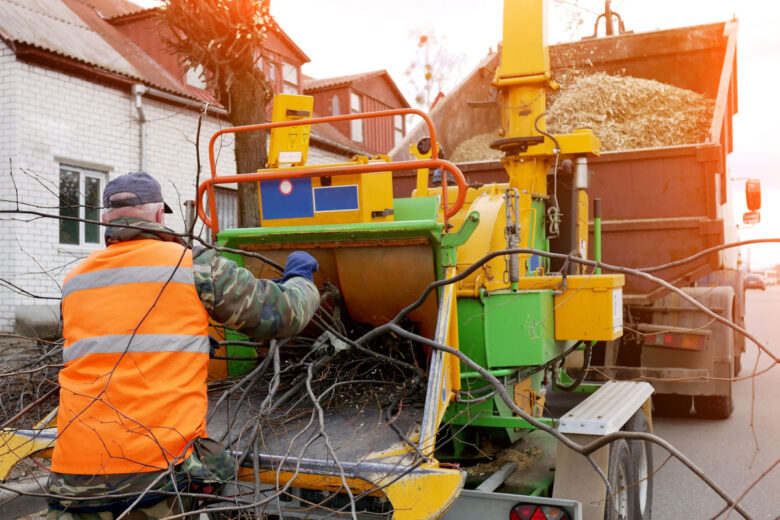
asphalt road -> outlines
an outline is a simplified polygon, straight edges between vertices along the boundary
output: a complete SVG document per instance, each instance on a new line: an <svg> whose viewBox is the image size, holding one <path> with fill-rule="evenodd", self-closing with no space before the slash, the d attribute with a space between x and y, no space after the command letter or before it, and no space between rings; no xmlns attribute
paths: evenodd
<svg viewBox="0 0 780 520"><path fill-rule="evenodd" d="M734 387L735 411L728 420L718 421L689 418L682 419L658 418L654 420L655 433L667 440L693 460L711 479L733 497L741 496L754 482L760 479L740 502L752 519L780 519L780 464L769 470L780 458L780 365L760 377L751 378L757 358L757 347L748 341L747 351L743 356L743 368L740 376L748 379L736 382ZM727 518L726 514L717 516L726 503L677 460L670 460L654 476L653 518L659 520L683 518L689 519ZM747 296L746 328L776 354L780 354L780 286L771 286L765 291L749 290ZM656 468L668 455L657 447L654 454ZM759 370L769 365L769 360L764 354L758 361ZM741 518L739 514L732 512L728 518Z"/></svg>

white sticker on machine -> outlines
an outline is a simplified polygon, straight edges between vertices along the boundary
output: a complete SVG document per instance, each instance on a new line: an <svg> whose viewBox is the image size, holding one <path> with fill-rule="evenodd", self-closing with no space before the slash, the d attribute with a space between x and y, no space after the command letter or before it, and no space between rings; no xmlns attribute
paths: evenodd
<svg viewBox="0 0 780 520"><path fill-rule="evenodd" d="M622 300L622 288L617 288L612 291L613 319L613 335L621 332L623 327Z"/></svg>
<svg viewBox="0 0 780 520"><path fill-rule="evenodd" d="M279 163L294 163L302 161L302 153L299 151L279 151Z"/></svg>

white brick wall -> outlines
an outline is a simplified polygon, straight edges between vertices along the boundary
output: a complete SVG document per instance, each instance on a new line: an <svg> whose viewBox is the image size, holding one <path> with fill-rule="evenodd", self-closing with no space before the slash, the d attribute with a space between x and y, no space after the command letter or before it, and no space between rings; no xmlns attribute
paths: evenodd
<svg viewBox="0 0 780 520"><path fill-rule="evenodd" d="M106 172L106 181L128 172L140 170L140 126L132 92L109 87L16 60L14 54L0 41L0 139L0 209L14 209L17 198L23 208L58 215L59 165L64 164L86 167ZM95 248L59 244L59 221L53 218L0 214L0 333L13 330L14 308L19 304L57 303L18 294L9 288L5 280L39 296L58 297L62 280L69 269ZM196 164L195 143L198 113L144 96L143 105L147 123L147 170L161 182L164 197L175 213L166 217L166 225L178 231L184 230L183 201L195 198ZM209 177L208 144L211 135L225 123L210 117L203 126L200 141L201 179ZM234 174L233 137L228 135L222 142L218 165L219 174ZM336 154L312 148L309 157L310 164L343 162L345 158Z"/></svg>
<svg viewBox="0 0 780 520"><path fill-rule="evenodd" d="M104 86L54 71L16 61L12 52L0 42L0 159L0 209L13 209L17 197L24 207L52 214L58 214L59 165L63 163L106 171L106 181L126 172L140 170L139 123L131 92ZM89 254L92 248L59 245L59 224L55 218L30 220L30 216L6 215L0 221L0 278L41 296L58 296L61 280L75 262ZM179 203L195 197L196 162L194 145L198 113L166 104L149 98L143 98L148 136L147 170L161 182L165 198L175 212L165 223L179 231L183 230L183 206ZM45 302L15 293L0 281L0 331L9 332L13 326L15 305ZM222 123L211 117L203 127L201 141L202 176L208 176L207 144L211 135ZM227 139L219 163L219 173L234 173L232 139Z"/></svg>
<svg viewBox="0 0 780 520"><path fill-rule="evenodd" d="M10 172L11 165L18 156L20 137L15 131L19 110L19 85L15 80L19 67L14 55L4 44L0 42L0 111L3 115L0 119L0 187L0 208L7 209L15 206L11 201L15 200L15 192ZM18 255L15 250L15 238L21 225L11 219L13 215L1 215L0 221L0 279L13 283ZM9 289L5 283L0 282L0 330L8 330L9 322L8 317L13 317L15 303L22 299ZM13 179L17 180L16 174Z"/></svg>

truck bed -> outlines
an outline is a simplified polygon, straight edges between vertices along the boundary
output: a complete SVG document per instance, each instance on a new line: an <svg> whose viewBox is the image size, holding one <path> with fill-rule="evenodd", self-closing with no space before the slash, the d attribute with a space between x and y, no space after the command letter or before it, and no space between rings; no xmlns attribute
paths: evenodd
<svg viewBox="0 0 780 520"><path fill-rule="evenodd" d="M654 80L695 91L715 101L708 139L696 144L607 152L588 160L593 174L588 192L589 199L602 198L602 259L607 263L630 267L647 267L686 257L705 249L734 239L729 202L726 156L733 149L731 118L737 112L736 25L735 21L697 26L584 40L549 46L553 77L559 77L559 69L575 69L585 74L599 72ZM490 56L431 112L445 151L452 151L462 142L476 135L494 130L500 125L498 104L489 102L492 96L489 85L498 60ZM654 274L679 286L688 285L714 271L728 267L732 256L715 253L698 261ZM507 182L508 178L499 160L458 164L469 183ZM625 303L646 305L663 297L666 292L650 282L629 277L624 288ZM415 172L396 173L394 187L396 196L409 195L415 187ZM416 127L393 152L394 157L401 157L410 143L421 137ZM593 243L591 234L589 258L593 258Z"/></svg>

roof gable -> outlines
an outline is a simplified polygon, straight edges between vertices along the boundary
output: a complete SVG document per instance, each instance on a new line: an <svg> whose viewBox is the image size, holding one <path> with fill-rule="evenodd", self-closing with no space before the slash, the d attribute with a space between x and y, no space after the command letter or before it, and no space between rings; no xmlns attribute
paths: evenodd
<svg viewBox="0 0 780 520"><path fill-rule="evenodd" d="M270 17L271 25L269 33L276 35L284 46L302 63L307 63L311 61L310 59L286 33L279 25L273 17Z"/></svg>
<svg viewBox="0 0 780 520"><path fill-rule="evenodd" d="M303 88L307 91L313 91L351 85L353 83L357 81L381 75L382 73L387 74L386 70L379 70L375 71L359 73L355 74L321 79L309 78L304 79Z"/></svg>
<svg viewBox="0 0 780 520"><path fill-rule="evenodd" d="M361 91L361 86L369 85L372 81L379 80L384 82L390 91L396 98L400 106L408 108L409 104L392 78L385 69L349 75L322 79L314 79L304 78L302 87L305 93L310 94L330 89L346 87L353 87Z"/></svg>

